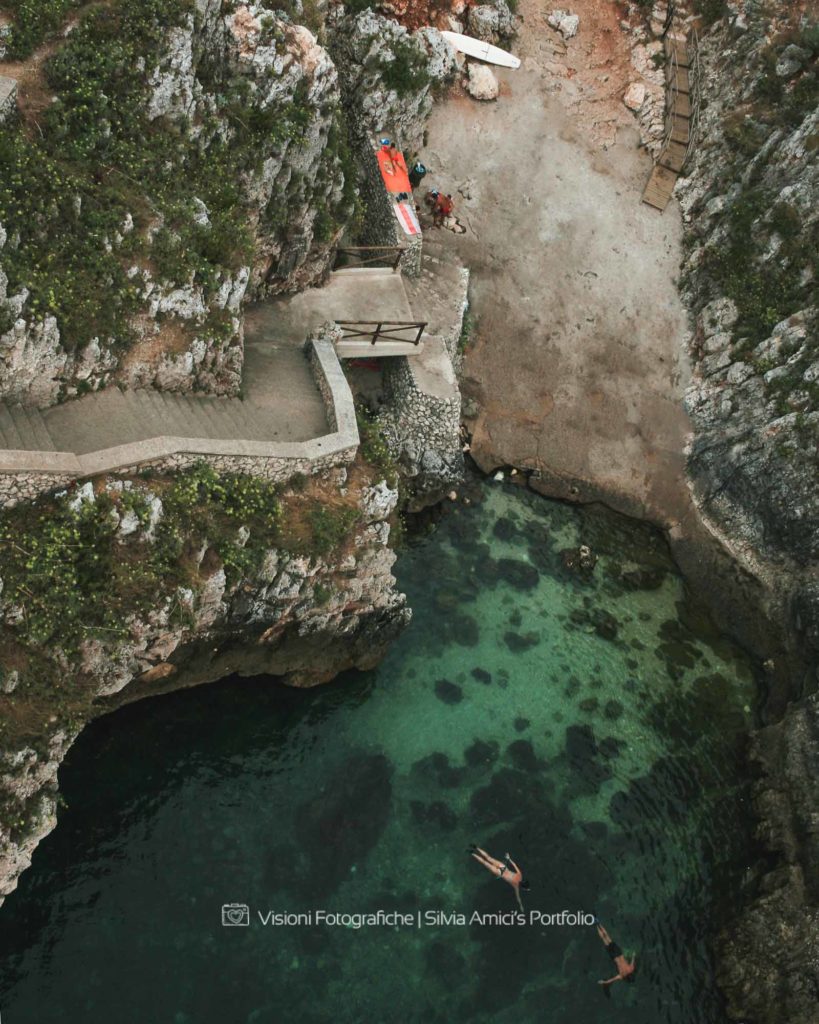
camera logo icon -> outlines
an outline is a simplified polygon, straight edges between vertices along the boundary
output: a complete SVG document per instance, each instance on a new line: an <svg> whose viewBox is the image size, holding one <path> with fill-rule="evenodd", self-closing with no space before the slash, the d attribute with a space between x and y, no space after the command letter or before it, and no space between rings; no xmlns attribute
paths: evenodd
<svg viewBox="0 0 819 1024"><path fill-rule="evenodd" d="M222 905L221 912L221 920L222 926L229 927L244 927L249 926L250 922L249 905L241 903L230 903Z"/></svg>

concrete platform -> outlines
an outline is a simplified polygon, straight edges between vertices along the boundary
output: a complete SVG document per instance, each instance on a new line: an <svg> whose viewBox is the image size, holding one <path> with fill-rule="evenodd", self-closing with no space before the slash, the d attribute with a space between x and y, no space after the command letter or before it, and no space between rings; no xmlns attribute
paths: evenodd
<svg viewBox="0 0 819 1024"><path fill-rule="evenodd" d="M262 344L300 347L308 335L328 321L415 321L401 275L387 268L351 268L331 273L329 282L321 288L312 288L296 295L257 304L247 310L245 333L247 347ZM356 341L339 346L338 355L343 358L405 355L417 353L417 346L388 341L374 345Z"/></svg>

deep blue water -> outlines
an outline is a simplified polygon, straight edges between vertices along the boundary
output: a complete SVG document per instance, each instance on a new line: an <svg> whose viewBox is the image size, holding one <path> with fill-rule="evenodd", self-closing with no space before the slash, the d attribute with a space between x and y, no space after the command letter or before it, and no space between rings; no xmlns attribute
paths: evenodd
<svg viewBox="0 0 819 1024"><path fill-rule="evenodd" d="M713 980L709 941L741 872L748 835L742 782L742 734L751 721L755 684L751 663L707 622L677 576L660 539L650 531L601 512L572 509L511 488L488 484L479 507L452 506L436 529L403 552L396 572L415 612L412 625L376 672L352 673L313 691L293 691L268 678L233 680L133 705L94 723L78 741L60 774L65 803L57 829L36 851L33 865L0 913L2 1024L258 1024L383 1022L713 1024L724 1021ZM473 912L494 915L516 910L512 890L480 869L465 852L473 840L498 857L508 850L531 880L526 912L595 911L623 947L637 952L638 980L604 998L595 981L612 973L601 943L589 926L469 922ZM463 913L468 923L358 928L315 923L316 910L366 914L380 909L413 914ZM601 557L589 575L565 568L563 552L586 542ZM263 926L258 912L314 913L312 924ZM222 904L248 904L250 926L222 927Z"/></svg>

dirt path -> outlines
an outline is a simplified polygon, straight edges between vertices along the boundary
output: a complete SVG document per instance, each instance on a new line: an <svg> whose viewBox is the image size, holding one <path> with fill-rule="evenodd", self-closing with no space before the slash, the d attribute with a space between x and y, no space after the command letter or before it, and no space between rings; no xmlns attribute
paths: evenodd
<svg viewBox="0 0 819 1024"><path fill-rule="evenodd" d="M689 427L682 400L689 369L683 360L686 317L675 286L680 258L681 222L675 205L663 217L639 202L651 163L620 97L630 75L627 44L609 31L617 6L597 2L597 8L609 7L609 17L586 21L591 40L576 40L596 67L565 77L577 57L561 57L563 46L545 23L539 3L522 4L526 19L518 49L525 60L521 71L501 73L503 91L498 103L480 104L461 94L438 106L431 119L425 161L434 171L427 180L456 195L458 216L468 229L462 237L441 231L436 242L456 247L473 272L472 307L478 322L477 338L465 361L464 391L481 409L474 421L473 454L485 469L506 464L538 470L546 493L586 500L602 498L621 510L670 526L689 511L684 450Z"/></svg>

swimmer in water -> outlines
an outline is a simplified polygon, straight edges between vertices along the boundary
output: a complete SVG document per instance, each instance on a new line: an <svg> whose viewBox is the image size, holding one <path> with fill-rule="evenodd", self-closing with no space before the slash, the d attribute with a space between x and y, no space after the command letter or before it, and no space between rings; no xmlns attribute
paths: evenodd
<svg viewBox="0 0 819 1024"><path fill-rule="evenodd" d="M484 851L473 844L468 851L474 858L495 876L504 880L513 887L520 911L524 911L520 894L520 890L528 891L530 887L529 882L524 879L521 871L517 864L513 861L507 852L503 861L497 860Z"/></svg>
<svg viewBox="0 0 819 1024"><path fill-rule="evenodd" d="M636 980L634 975L636 968L635 963L636 959L633 955L629 962L622 950L611 938L602 923L596 922L598 933L605 946L607 952L618 972L615 976L606 980L601 980L597 983L607 989L615 982L622 981L632 983Z"/></svg>

